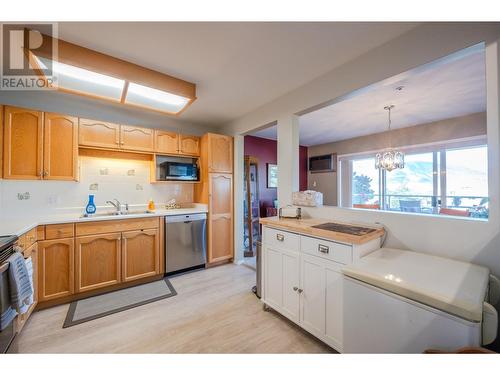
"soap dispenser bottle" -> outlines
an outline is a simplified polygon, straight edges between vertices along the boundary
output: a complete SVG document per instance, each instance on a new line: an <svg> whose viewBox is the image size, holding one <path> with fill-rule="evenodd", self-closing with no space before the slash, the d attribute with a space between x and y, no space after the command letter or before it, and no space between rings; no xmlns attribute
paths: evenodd
<svg viewBox="0 0 500 375"><path fill-rule="evenodd" d="M87 207L86 205L85 211L86 215L90 215L95 213L96 211L96 206L94 202L94 195L89 195L88 202Z"/></svg>
<svg viewBox="0 0 500 375"><path fill-rule="evenodd" d="M155 210L155 205L153 199L150 199L148 203L148 209L146 209L150 212L154 212Z"/></svg>

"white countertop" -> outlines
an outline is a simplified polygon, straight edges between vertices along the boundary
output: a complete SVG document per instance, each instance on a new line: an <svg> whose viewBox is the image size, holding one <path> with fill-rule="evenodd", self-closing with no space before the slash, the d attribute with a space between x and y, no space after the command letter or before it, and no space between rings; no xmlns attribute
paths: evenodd
<svg viewBox="0 0 500 375"><path fill-rule="evenodd" d="M417 252L385 248L382 248L362 258L356 263L345 267L342 271L345 275L391 292L471 321L481 322L482 318L483 306L489 280L489 269L473 264Z"/></svg>
<svg viewBox="0 0 500 375"><path fill-rule="evenodd" d="M39 225L57 224L78 222L95 221L118 220L137 218L165 216L185 215L189 214L204 213L208 212L207 205L201 204L196 204L192 207L176 209L158 209L151 213L144 213L119 215L82 217L82 212L58 213L52 213L33 215L20 215L10 216L4 215L0 216L0 236L7 235L21 235L26 232Z"/></svg>

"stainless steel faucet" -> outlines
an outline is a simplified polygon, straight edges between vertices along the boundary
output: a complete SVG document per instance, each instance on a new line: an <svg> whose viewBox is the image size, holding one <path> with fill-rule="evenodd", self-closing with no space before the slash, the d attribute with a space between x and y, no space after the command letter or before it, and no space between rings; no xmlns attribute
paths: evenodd
<svg viewBox="0 0 500 375"><path fill-rule="evenodd" d="M115 198L113 201L106 201L106 203L111 204L116 210L115 214L118 215L122 214L121 208L121 204L119 200Z"/></svg>

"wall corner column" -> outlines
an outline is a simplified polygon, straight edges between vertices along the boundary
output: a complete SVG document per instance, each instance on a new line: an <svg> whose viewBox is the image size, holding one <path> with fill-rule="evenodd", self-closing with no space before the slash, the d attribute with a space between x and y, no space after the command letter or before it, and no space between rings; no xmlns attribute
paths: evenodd
<svg viewBox="0 0 500 375"><path fill-rule="evenodd" d="M299 191L299 117L296 115L281 116L277 121L277 129L278 139L277 146L278 150L277 154L278 170L278 181L277 196L280 207L292 204L292 192Z"/></svg>

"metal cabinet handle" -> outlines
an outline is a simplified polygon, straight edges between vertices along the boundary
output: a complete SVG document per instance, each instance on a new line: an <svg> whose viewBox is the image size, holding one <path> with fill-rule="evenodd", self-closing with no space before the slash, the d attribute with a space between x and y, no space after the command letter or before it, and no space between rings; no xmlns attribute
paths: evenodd
<svg viewBox="0 0 500 375"><path fill-rule="evenodd" d="M319 244L318 247L318 251L322 253L327 254L329 253L329 247L321 244Z"/></svg>
<svg viewBox="0 0 500 375"><path fill-rule="evenodd" d="M298 287L293 287L294 292L295 291L298 291Z"/></svg>
<svg viewBox="0 0 500 375"><path fill-rule="evenodd" d="M277 240L281 242L285 241L284 240L284 235L280 234L277 234L276 237Z"/></svg>

